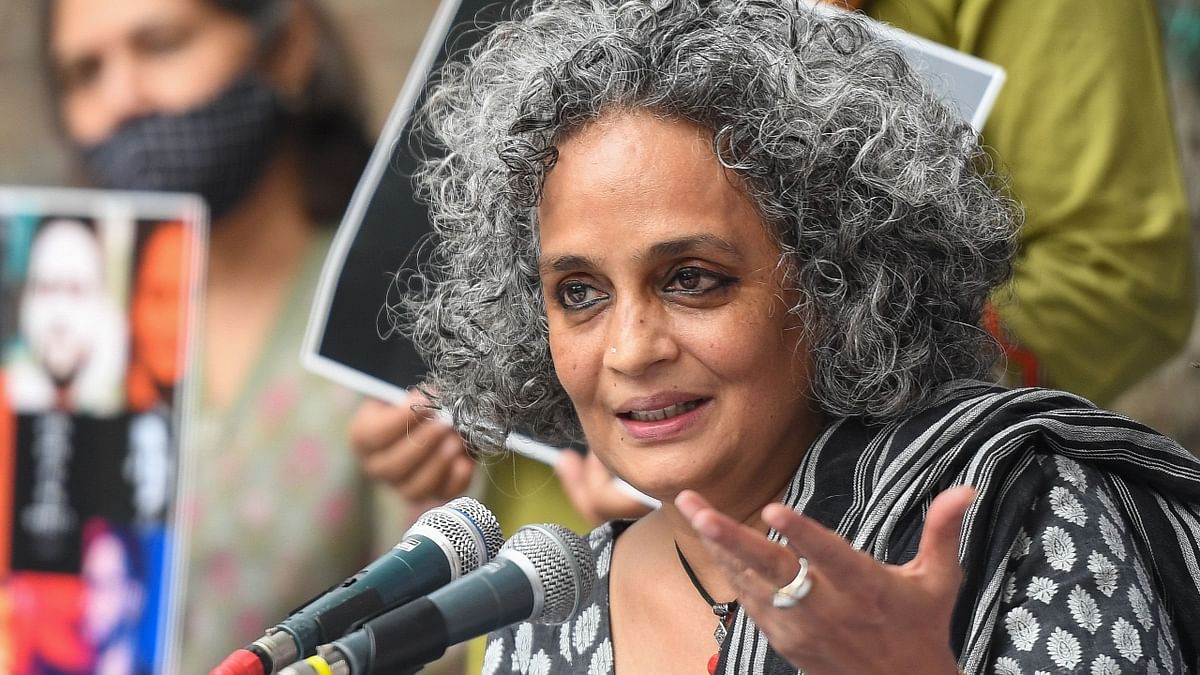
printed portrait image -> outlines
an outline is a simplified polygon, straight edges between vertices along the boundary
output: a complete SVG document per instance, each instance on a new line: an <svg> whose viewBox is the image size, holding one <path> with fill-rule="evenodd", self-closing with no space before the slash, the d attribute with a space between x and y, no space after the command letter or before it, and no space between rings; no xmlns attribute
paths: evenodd
<svg viewBox="0 0 1200 675"><path fill-rule="evenodd" d="M143 223L137 228L140 236L134 258L134 270L129 304L130 338L130 361L128 391L130 409L139 411L173 403L175 389L180 380L185 346L183 306L188 294L187 264L190 254L184 223L174 221L157 223Z"/></svg>
<svg viewBox="0 0 1200 675"><path fill-rule="evenodd" d="M101 415L115 413L123 407L124 374L126 361L126 328L120 300L113 297L109 261L98 229L91 218L45 218L33 233L24 262L24 276L17 299L16 324L17 335L9 346L6 364L9 393L13 407L20 411L56 410Z"/></svg>

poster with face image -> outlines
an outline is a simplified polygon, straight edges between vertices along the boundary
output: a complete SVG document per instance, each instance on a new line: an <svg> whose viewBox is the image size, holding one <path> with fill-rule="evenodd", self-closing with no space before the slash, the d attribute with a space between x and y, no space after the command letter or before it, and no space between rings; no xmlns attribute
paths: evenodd
<svg viewBox="0 0 1200 675"><path fill-rule="evenodd" d="M176 516L185 469L179 450L188 395L185 373L205 239L206 213L203 203L193 196L77 190L0 187L0 672L24 675L95 673L129 674L167 672L171 661L181 535Z"/></svg>

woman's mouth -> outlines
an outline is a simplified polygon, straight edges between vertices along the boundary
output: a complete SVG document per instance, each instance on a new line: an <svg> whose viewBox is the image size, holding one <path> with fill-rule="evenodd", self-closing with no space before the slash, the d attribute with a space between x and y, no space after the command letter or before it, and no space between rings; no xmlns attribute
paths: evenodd
<svg viewBox="0 0 1200 675"><path fill-rule="evenodd" d="M617 416L628 437L636 441L651 442L661 442L675 440L700 423L711 406L712 398L695 398L655 408L640 406L636 409L621 411Z"/></svg>
<svg viewBox="0 0 1200 675"><path fill-rule="evenodd" d="M628 411L620 414L620 416L636 421L645 422L649 422L660 421L686 413L700 406L704 402L704 398L683 402L658 409L652 410Z"/></svg>

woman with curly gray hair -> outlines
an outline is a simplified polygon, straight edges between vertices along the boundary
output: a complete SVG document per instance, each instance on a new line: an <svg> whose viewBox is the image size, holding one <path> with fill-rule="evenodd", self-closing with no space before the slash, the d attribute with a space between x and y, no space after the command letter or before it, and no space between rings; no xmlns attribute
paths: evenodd
<svg viewBox="0 0 1200 675"><path fill-rule="evenodd" d="M442 151L418 175L438 232L427 286L406 300L410 331L432 366L429 396L450 414L477 452L497 448L514 429L557 442L584 442L608 469L665 505L635 522L609 522L591 533L601 582L579 615L562 628L521 624L490 637L484 672L673 673L744 673L977 673L1089 668L1094 672L1176 670L1196 661L1198 587L1187 561L1196 559L1200 465L1169 439L1061 391L1005 390L974 380L989 371L992 343L979 325L984 299L1010 276L1018 219L968 126L924 87L896 49L855 16L818 15L796 0L533 0L445 70L421 114L422 128Z"/></svg>

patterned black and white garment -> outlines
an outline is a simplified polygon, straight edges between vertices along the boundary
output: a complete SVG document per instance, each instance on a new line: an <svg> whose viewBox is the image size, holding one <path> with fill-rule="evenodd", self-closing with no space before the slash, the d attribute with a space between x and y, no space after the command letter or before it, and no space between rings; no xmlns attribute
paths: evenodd
<svg viewBox="0 0 1200 675"><path fill-rule="evenodd" d="M805 455L783 501L841 533L856 547L890 563L903 563L915 556L926 509L934 496L955 484L973 484L979 495L965 518L961 554L965 576L952 627L952 640L966 674L1180 674L1200 671L1200 462L1172 441L1139 424L1066 393L1043 389L1000 390L974 381L948 384L939 403L921 414L887 426L869 427L854 419L836 420ZM610 637L608 575L613 543L624 527L607 523L590 534L600 582L584 611L562 627L521 624L489 636L483 672L535 675L574 673L594 675L613 673L613 651ZM739 611L722 650L718 672L725 675L797 673L796 669L776 654L748 616Z"/></svg>

